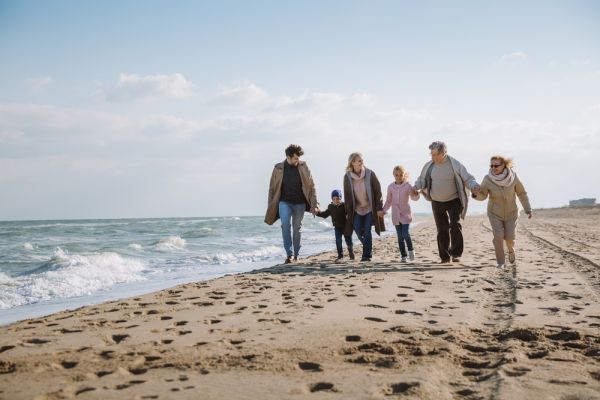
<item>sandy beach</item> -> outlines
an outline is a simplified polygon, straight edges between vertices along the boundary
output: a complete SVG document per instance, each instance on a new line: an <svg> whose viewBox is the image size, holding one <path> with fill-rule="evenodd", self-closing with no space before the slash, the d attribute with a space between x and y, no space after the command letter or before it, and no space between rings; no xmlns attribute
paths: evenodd
<svg viewBox="0 0 600 400"><path fill-rule="evenodd" d="M468 216L463 226L466 252L459 263L438 265L435 225L430 219L411 230L417 256L416 262L400 264L395 236L375 241L373 263L334 262L334 252L308 257L291 266L278 265L253 272L179 286L154 293L50 315L0 327L0 399L381 399L390 397L432 399L600 399L600 207L535 210L533 220L520 219L516 248L517 264L504 270L496 269L487 216Z"/></svg>

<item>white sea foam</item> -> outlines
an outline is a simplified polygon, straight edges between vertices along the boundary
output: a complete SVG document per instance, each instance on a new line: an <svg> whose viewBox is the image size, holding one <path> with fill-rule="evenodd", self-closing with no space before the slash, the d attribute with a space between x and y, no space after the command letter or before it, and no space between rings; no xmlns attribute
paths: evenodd
<svg viewBox="0 0 600 400"><path fill-rule="evenodd" d="M128 247L137 251L142 251L142 245L135 243L131 243L133 244L129 244Z"/></svg>
<svg viewBox="0 0 600 400"><path fill-rule="evenodd" d="M144 264L139 260L122 257L115 253L108 252L85 255L69 254L58 247L48 264L51 269L39 273L10 278L5 275L0 277L0 309L8 308L41 301L90 295L119 283L126 283L139 281L144 279L141 273L144 269Z"/></svg>
<svg viewBox="0 0 600 400"><path fill-rule="evenodd" d="M22 244L24 245L22 245L24 249L29 250L34 250L34 245L32 243L28 242L24 243Z"/></svg>
<svg viewBox="0 0 600 400"><path fill-rule="evenodd" d="M7 275L3 273L0 272L0 285L12 285L14 284L14 280Z"/></svg>
<svg viewBox="0 0 600 400"><path fill-rule="evenodd" d="M318 224L324 227L330 228L334 226L326 220L321 220L323 221L319 221Z"/></svg>
<svg viewBox="0 0 600 400"><path fill-rule="evenodd" d="M171 236L167 238L161 239L156 243L155 248L160 251L167 251L180 250L184 248L187 242L179 236Z"/></svg>
<svg viewBox="0 0 600 400"><path fill-rule="evenodd" d="M266 260L282 253L283 252L283 248L279 246L266 246L255 250L235 253L217 253L211 259L213 263L224 264L228 264L244 262L253 262Z"/></svg>

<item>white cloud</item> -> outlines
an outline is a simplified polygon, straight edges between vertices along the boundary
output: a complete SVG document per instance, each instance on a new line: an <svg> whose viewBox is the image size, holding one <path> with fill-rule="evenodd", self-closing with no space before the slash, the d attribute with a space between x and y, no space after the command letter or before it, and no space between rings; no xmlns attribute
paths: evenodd
<svg viewBox="0 0 600 400"><path fill-rule="evenodd" d="M105 92L106 99L110 101L134 101L141 100L146 101L165 97L178 98L186 98L192 95L193 84L181 74L177 73L169 75L160 74L143 76L132 74L121 73L116 86Z"/></svg>
<svg viewBox="0 0 600 400"><path fill-rule="evenodd" d="M373 113L374 118L382 120L397 120L395 121L410 120L422 121L432 118L432 115L430 111L425 109L415 110L410 110L403 108L391 111L377 111Z"/></svg>
<svg viewBox="0 0 600 400"><path fill-rule="evenodd" d="M53 83L53 81L51 77L43 76L45 77L37 77L29 78L25 80L25 84L27 85L29 91L33 92L37 92L41 91L51 84Z"/></svg>
<svg viewBox="0 0 600 400"><path fill-rule="evenodd" d="M350 96L337 93L325 92L315 92L296 97L284 97L274 103L274 108L278 110L313 110L327 112L336 110L343 106L352 105L364 106L370 104L372 100L370 95L363 93L348 95Z"/></svg>
<svg viewBox="0 0 600 400"><path fill-rule="evenodd" d="M362 151L370 166L386 181L391 178L391 166L404 164L414 177L428 158L427 145L434 139L448 142L450 153L460 159L479 179L487 170L488 156L498 153L514 157L536 204L559 205L581 192L585 176L600 144L600 104L592 104L567 123L551 120L455 119L427 109L396 108L389 111L380 111L368 95L345 95L334 93L310 93L302 96L291 96L278 100L266 99L275 106L254 109L238 114L213 115L207 118L185 118L173 115L128 115L77 108L24 104L0 105L0 170L4 171L5 188L15 192L27 182L31 188L43 187L43 182L59 179L78 179L77 193L101 189L87 188L87 175L103 182L102 187L110 187L113 178L117 177L133 198L144 198L143 187L162 188L161 202L184 215L195 215L198 209L219 213L226 213L223 203L207 204L201 188L210 184L217 194L224 182L238 182L240 192L256 194L245 213L259 213L263 203L262 185L266 187L271 166L283 157L283 150L288 143L299 143L304 147L320 193L325 193L338 186L347 155L353 151ZM556 182L570 182L559 195L547 185L549 174ZM421 202L413 208L417 211L429 211L429 203ZM173 184L173 195L163 188ZM103 204L96 204L99 212L110 213L102 210Z"/></svg>
<svg viewBox="0 0 600 400"><path fill-rule="evenodd" d="M528 60L528 55L522 51L512 52L513 53L506 54L501 57L498 62L502 66L512 68L514 68L523 64Z"/></svg>
<svg viewBox="0 0 600 400"><path fill-rule="evenodd" d="M267 92L253 83L249 82L238 82L226 87L221 87L220 92L214 101L215 103L233 105L237 104L246 105L250 105L262 102L268 98Z"/></svg>
<svg viewBox="0 0 600 400"><path fill-rule="evenodd" d="M177 142L207 130L216 128L218 124L212 121L197 121L166 115L128 116L78 108L65 108L45 105L25 104L0 105L0 142L10 145L27 144L31 146L29 151L35 153L36 149L42 150L49 144L69 146L104 146L115 143L132 142L136 143L153 142Z"/></svg>

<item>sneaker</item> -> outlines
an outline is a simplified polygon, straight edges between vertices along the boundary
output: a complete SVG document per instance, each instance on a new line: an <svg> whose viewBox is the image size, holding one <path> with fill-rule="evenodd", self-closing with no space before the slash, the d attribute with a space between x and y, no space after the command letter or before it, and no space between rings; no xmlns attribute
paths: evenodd
<svg viewBox="0 0 600 400"><path fill-rule="evenodd" d="M298 255L294 255L294 259L293 257L294 262L297 262L298 260Z"/></svg>
<svg viewBox="0 0 600 400"><path fill-rule="evenodd" d="M508 258L510 263L513 264L515 263L516 259L515 253L514 250L508 252Z"/></svg>
<svg viewBox="0 0 600 400"><path fill-rule="evenodd" d="M498 263L496 267L499 269L503 269L507 266L503 263Z"/></svg>
<svg viewBox="0 0 600 400"><path fill-rule="evenodd" d="M370 262L371 260L371 258L363 257L362 259L361 257L361 262Z"/></svg>
<svg viewBox="0 0 600 400"><path fill-rule="evenodd" d="M406 263L407 259L407 258L406 256L402 256L400 262L402 263Z"/></svg>
<svg viewBox="0 0 600 400"><path fill-rule="evenodd" d="M460 262L460 257L452 257L452 262Z"/></svg>
<svg viewBox="0 0 600 400"><path fill-rule="evenodd" d="M446 259L448 260L442 260L441 259L440 264L446 264L450 263L450 259Z"/></svg>
<svg viewBox="0 0 600 400"><path fill-rule="evenodd" d="M349 251L349 258L350 260L354 260L355 258L354 252L353 251Z"/></svg>
<svg viewBox="0 0 600 400"><path fill-rule="evenodd" d="M336 259L336 261L342 260L343 259L343 255L338 255Z"/></svg>
<svg viewBox="0 0 600 400"><path fill-rule="evenodd" d="M287 256L284 262L285 264L289 264L292 263L292 256Z"/></svg>
<svg viewBox="0 0 600 400"><path fill-rule="evenodd" d="M414 261L415 260L415 256L414 251L408 251L408 256L410 261Z"/></svg>

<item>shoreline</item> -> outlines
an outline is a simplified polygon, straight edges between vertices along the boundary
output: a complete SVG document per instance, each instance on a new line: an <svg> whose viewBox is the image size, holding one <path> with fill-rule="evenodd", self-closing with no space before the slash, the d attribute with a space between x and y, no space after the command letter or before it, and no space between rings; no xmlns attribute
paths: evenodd
<svg viewBox="0 0 600 400"><path fill-rule="evenodd" d="M223 264L231 268L240 267L238 272L224 272L214 273L203 279L195 279L191 277L170 279L166 284L161 281L127 283L119 284L109 290L96 292L88 296L54 299L38 303L31 303L0 310L0 327L31 319L45 317L55 313L66 311L73 311L82 307L98 305L112 301L116 301L169 289L186 283L203 282L229 275L241 274L272 267L277 264L274 259L269 261L243 262L235 264ZM301 260L336 250L332 248L328 250L318 250L301 258ZM417 217L415 224L417 226L427 219L426 217ZM375 236L373 240L379 240L385 238ZM330 245L334 246L332 236ZM387 235L396 234L389 231ZM147 283L150 283L150 289L147 288ZM246 266L253 269L246 270Z"/></svg>
<svg viewBox="0 0 600 400"><path fill-rule="evenodd" d="M412 231L417 260L413 263L400 264L395 235L374 241L374 262L333 262L331 251L301 259L298 264L284 265L182 285L152 293L53 314L0 327L0 398L25 399L200 398L204 399L283 398L386 398L390 396L449 399L578 398L600 399L600 282L598 275L600 252L594 245L600 237L600 211L560 210L537 211L533 220L520 220L517 236L517 266L504 271L496 270L487 217L468 217L464 224L465 254L459 263L438 265L433 222L425 223Z"/></svg>

